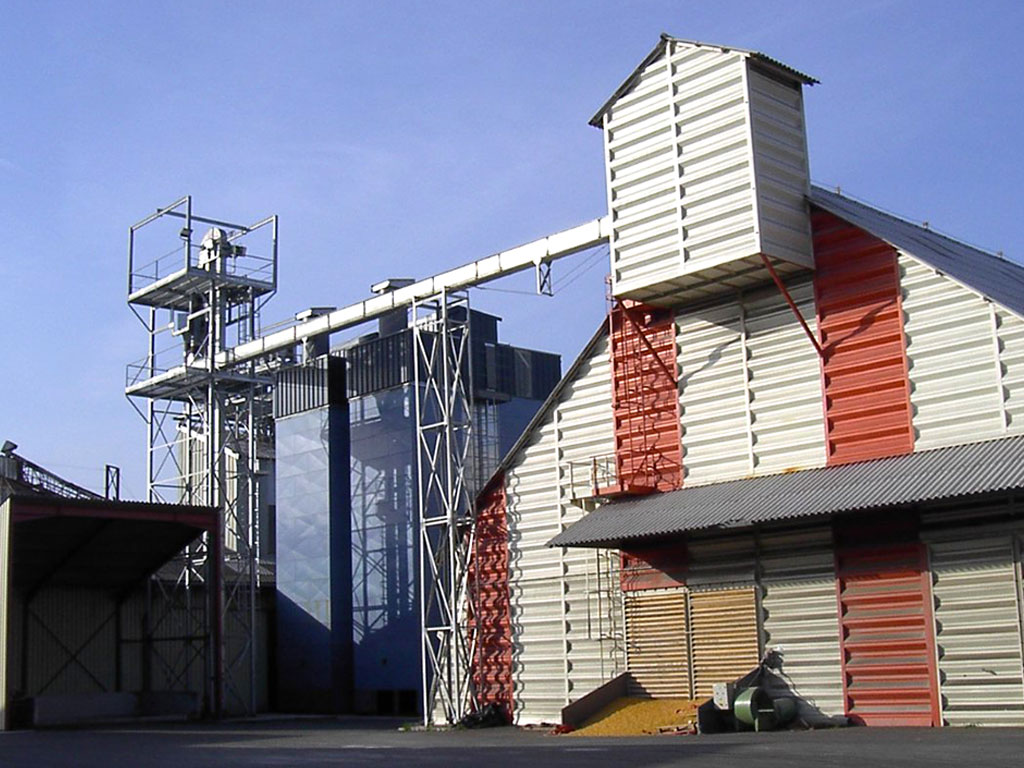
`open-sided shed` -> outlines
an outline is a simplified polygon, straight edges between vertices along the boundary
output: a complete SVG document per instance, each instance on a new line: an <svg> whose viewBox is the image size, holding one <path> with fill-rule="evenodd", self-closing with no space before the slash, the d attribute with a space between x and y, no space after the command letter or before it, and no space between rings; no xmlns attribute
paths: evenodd
<svg viewBox="0 0 1024 768"><path fill-rule="evenodd" d="M207 534L212 556L205 576L211 582L201 595L220 595L221 570L219 515L215 508L92 499L75 499L30 492L17 492L0 504L0 639L0 729L18 722L65 722L93 717L147 714L176 701L175 708L201 693L203 708L217 712L221 707L221 624L218 599L208 605L172 607L166 598L154 602L150 577L203 534ZM194 658L208 659L202 673L188 671ZM179 674L154 674L154 665L165 671L177 668ZM172 614L184 612L198 621L184 621Z"/></svg>

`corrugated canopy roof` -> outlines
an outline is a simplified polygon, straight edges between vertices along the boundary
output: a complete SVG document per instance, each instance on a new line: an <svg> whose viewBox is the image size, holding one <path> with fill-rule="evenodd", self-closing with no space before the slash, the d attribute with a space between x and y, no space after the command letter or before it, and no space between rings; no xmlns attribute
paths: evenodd
<svg viewBox="0 0 1024 768"><path fill-rule="evenodd" d="M652 50L620 85L591 118L589 124L596 127L601 127L604 114L616 100L631 89L643 70L662 55L668 43L676 43L695 47L716 48L724 52L736 52L760 62L805 84L818 84L818 80L775 59L760 52L742 48L684 39L662 33L658 42Z"/></svg>
<svg viewBox="0 0 1024 768"><path fill-rule="evenodd" d="M69 499L49 494L14 494L7 501L13 523L11 538L11 580L16 588L31 592L45 585L86 587L126 592L155 571L206 530L214 530L220 517L216 508L96 499Z"/></svg>
<svg viewBox="0 0 1024 768"><path fill-rule="evenodd" d="M1018 314L1024 315L1024 266L939 233L922 225L906 220L822 187L813 185L809 197L811 203L868 232L896 248L913 256L942 273L974 289Z"/></svg>
<svg viewBox="0 0 1024 768"><path fill-rule="evenodd" d="M986 493L1013 491L1024 487L1024 435L844 465L719 483L616 501L600 507L552 539L548 546L615 547L626 541L679 534L702 529L744 527L760 523L811 516L889 508Z"/></svg>

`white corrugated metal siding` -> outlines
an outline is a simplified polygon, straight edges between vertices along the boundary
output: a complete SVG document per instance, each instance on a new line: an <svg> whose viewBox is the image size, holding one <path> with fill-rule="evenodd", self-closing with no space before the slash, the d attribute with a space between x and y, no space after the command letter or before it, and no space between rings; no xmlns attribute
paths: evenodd
<svg viewBox="0 0 1024 768"><path fill-rule="evenodd" d="M992 312L988 302L908 255L900 253L899 260L903 311L915 435L915 451L1001 436L1004 432L1003 395Z"/></svg>
<svg viewBox="0 0 1024 768"><path fill-rule="evenodd" d="M677 136L678 174L679 192L686 204L682 224L685 272L757 253L759 248L754 197L744 59L740 54L678 45L671 58L672 100Z"/></svg>
<svg viewBox="0 0 1024 768"><path fill-rule="evenodd" d="M956 534L944 533L943 540L929 542L935 604L936 637L944 722L951 725L1024 725L1024 692L1018 579L1013 537L1006 534L987 536L976 530L965 530Z"/></svg>
<svg viewBox="0 0 1024 768"><path fill-rule="evenodd" d="M813 724L844 716L838 618L831 527L818 526L804 530L762 534L760 541L760 560L764 645L766 649L781 648L782 672L777 678L769 678L769 685L777 695L791 695L797 698L802 718Z"/></svg>
<svg viewBox="0 0 1024 768"><path fill-rule="evenodd" d="M817 352L778 290L773 287L766 293L750 296L744 303L752 420L753 474L759 474L822 466L826 463L820 364ZM787 286L792 298L813 332L816 323L812 282L806 280Z"/></svg>
<svg viewBox="0 0 1024 768"><path fill-rule="evenodd" d="M1000 307L993 307L999 345L1000 367L999 371L1004 407L1004 416L1008 433L1017 434L1024 432L1024 320Z"/></svg>
<svg viewBox="0 0 1024 768"><path fill-rule="evenodd" d="M765 253L810 267L813 263L810 221L806 202L809 175L801 84L785 84L763 73L758 65L748 61L748 81L761 247Z"/></svg>
<svg viewBox="0 0 1024 768"><path fill-rule="evenodd" d="M780 293L774 287L703 308L677 314L680 405L685 483L691 485L826 464L820 369L817 353ZM789 289L802 314L813 329L815 321L813 287L809 280L794 282Z"/></svg>
<svg viewBox="0 0 1024 768"><path fill-rule="evenodd" d="M570 483L570 463L585 463L593 457L615 453L607 340L602 339L574 381L569 384L532 439L514 459L506 477L510 539L510 584L513 632L516 717L520 723L558 720L561 708L621 672L624 667L620 601L617 567L609 567L609 560L590 550L550 548L545 545L552 537L584 515L584 509L573 501Z"/></svg>
<svg viewBox="0 0 1024 768"><path fill-rule="evenodd" d="M676 318L680 400L681 431L685 485L745 476L751 472L751 454L747 378L741 307L737 301L730 301L709 308L679 313Z"/></svg>
<svg viewBox="0 0 1024 768"><path fill-rule="evenodd" d="M606 170L613 224L611 251L613 279L616 286L648 285L673 276L681 262L679 223L678 173L675 164L676 145L673 124L668 60L663 58L649 65L641 74L633 89L614 104L605 119Z"/></svg>

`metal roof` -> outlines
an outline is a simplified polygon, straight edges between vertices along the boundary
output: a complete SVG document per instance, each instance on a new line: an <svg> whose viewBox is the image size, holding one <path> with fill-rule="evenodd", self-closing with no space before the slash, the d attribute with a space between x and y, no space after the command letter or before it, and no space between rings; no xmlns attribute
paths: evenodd
<svg viewBox="0 0 1024 768"><path fill-rule="evenodd" d="M896 216L817 185L812 185L809 197L811 203L868 232L1020 315L1024 315L1024 266L934 231L927 227Z"/></svg>
<svg viewBox="0 0 1024 768"><path fill-rule="evenodd" d="M14 494L6 500L13 523L11 565L11 580L20 589L31 592L45 584L59 586L82 586L119 591L128 590L153 573L206 530L214 530L218 524L219 514L217 508L138 502L125 502L100 499L73 499L38 493Z"/></svg>
<svg viewBox="0 0 1024 768"><path fill-rule="evenodd" d="M985 493L1004 492L1024 488L1024 435L850 464L713 484L612 502L598 508L551 540L548 546L617 546L624 541L677 534L703 529L745 527L759 523L812 516L895 507Z"/></svg>
<svg viewBox="0 0 1024 768"><path fill-rule="evenodd" d="M662 33L658 42L652 50L620 85L591 118L589 124L596 127L601 127L604 114L614 102L631 88L643 70L662 55L668 43L676 43L696 47L716 48L724 52L735 52L758 61L805 84L818 84L818 80L777 60L761 52L742 48L679 38Z"/></svg>

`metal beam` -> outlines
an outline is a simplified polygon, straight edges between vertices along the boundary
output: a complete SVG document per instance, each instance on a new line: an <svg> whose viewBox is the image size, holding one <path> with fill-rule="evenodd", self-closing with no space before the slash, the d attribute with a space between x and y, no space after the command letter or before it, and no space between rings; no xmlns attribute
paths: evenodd
<svg viewBox="0 0 1024 768"><path fill-rule="evenodd" d="M810 328L807 322L803 317L792 297L771 263L770 259L766 255L762 253L761 258L777 287L803 329L808 338L811 342L820 358L825 359L825 353L820 342Z"/></svg>
<svg viewBox="0 0 1024 768"><path fill-rule="evenodd" d="M565 257L608 241L611 231L611 219L606 216L481 259L404 287L354 304L224 351L216 355L216 367L221 368L252 360L300 343L305 339L342 330L379 317L389 312L438 295L444 292L475 286Z"/></svg>

